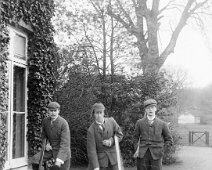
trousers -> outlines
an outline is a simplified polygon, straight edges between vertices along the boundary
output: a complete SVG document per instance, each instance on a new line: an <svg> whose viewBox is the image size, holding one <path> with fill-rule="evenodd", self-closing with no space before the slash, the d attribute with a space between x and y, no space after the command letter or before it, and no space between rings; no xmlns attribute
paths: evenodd
<svg viewBox="0 0 212 170"><path fill-rule="evenodd" d="M150 150L148 149L143 158L137 158L137 170L162 170L162 158L155 160L152 158Z"/></svg>
<svg viewBox="0 0 212 170"><path fill-rule="evenodd" d="M118 164L112 165L109 163L108 167L100 167L100 170L118 170Z"/></svg>

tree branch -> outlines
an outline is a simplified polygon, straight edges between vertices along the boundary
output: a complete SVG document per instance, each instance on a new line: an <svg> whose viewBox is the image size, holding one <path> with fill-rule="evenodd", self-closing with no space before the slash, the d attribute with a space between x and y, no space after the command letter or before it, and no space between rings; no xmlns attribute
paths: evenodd
<svg viewBox="0 0 212 170"><path fill-rule="evenodd" d="M124 14L124 15L128 21L129 22L129 26L130 24L132 27L136 27L135 26L130 16L126 11L125 9L124 11L124 9L120 1L121 0L117 0L118 3L121 10Z"/></svg>
<svg viewBox="0 0 212 170"><path fill-rule="evenodd" d="M205 5L208 1L209 0L205 0L205 1L198 3L194 6L194 8L189 11L189 12L191 16L194 12L195 13L196 10L203 6L204 6L204 3Z"/></svg>
<svg viewBox="0 0 212 170"><path fill-rule="evenodd" d="M169 54L173 53L174 51L174 47L175 49L177 39L181 31L186 24L186 22L190 16L189 10L194 2L196 1L194 0L189 0L186 5L181 15L181 17L173 33L172 34L171 38L168 45L167 46L164 51L163 51L158 59L158 66L159 68L163 65Z"/></svg>
<svg viewBox="0 0 212 170"><path fill-rule="evenodd" d="M112 7L110 3L107 7L107 11L108 15L112 17L122 24L125 28L126 29L132 34L134 34L135 31L136 33L136 29L133 22L132 21L129 15L123 8L123 6L120 4L118 4L122 6L119 7L122 7L122 12L124 12L126 19L128 16L128 22L130 23L128 23L122 18L121 17L119 14L115 14L112 10ZM119 3L121 2L118 0L116 1L119 1Z"/></svg>
<svg viewBox="0 0 212 170"><path fill-rule="evenodd" d="M100 69L99 63L95 49L91 41L90 40L90 39L87 34L85 27L84 26L84 30L85 36L91 46L91 47L93 51L96 62L98 71L98 74L101 75L100 72L99 68Z"/></svg>

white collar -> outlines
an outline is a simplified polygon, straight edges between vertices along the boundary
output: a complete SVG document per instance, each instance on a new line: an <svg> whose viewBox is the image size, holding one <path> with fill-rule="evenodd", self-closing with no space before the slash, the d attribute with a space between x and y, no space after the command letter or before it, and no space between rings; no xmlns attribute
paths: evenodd
<svg viewBox="0 0 212 170"><path fill-rule="evenodd" d="M155 115L150 117L150 116L147 115L147 119L151 121L153 121L155 119Z"/></svg>
<svg viewBox="0 0 212 170"><path fill-rule="evenodd" d="M102 122L100 122L96 121L97 124L99 125L103 125L105 121L105 120L104 118Z"/></svg>

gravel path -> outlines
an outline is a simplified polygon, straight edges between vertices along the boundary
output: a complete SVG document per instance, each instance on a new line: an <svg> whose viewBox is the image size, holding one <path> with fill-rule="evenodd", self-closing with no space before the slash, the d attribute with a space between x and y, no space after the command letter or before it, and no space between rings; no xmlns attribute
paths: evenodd
<svg viewBox="0 0 212 170"><path fill-rule="evenodd" d="M174 164L176 165L167 166L163 166L163 170L212 170L212 147L200 147L188 146L185 146L181 147L180 151L178 151L177 156L179 160L179 163Z"/></svg>

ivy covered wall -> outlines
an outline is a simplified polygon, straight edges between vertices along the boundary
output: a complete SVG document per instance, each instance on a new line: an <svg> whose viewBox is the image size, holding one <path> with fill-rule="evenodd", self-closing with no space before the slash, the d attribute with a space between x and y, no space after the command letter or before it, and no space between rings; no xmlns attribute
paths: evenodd
<svg viewBox="0 0 212 170"><path fill-rule="evenodd" d="M8 87L7 70L7 66L6 62L8 53L8 49L9 37L5 22L2 19L0 14L0 169L3 169L4 161L5 163L6 147L7 143L6 138L7 133L6 128L6 116L8 104L7 105L8 97ZM0 8L1 10L1 5Z"/></svg>
<svg viewBox="0 0 212 170"><path fill-rule="evenodd" d="M7 108L7 101L8 97L7 94L8 92L6 75L7 71L6 63L8 51L7 51L9 39L8 34L7 26L11 25L20 29L21 28L19 24L21 20L25 22L25 24L30 25L33 31L28 33L28 86L28 118L28 127L27 138L29 146L28 150L30 155L31 155L38 151L41 143L41 137L40 139L41 131L41 121L47 114L46 109L46 105L51 101L54 90L55 81L54 76L54 62L57 54L56 47L53 40L53 27L51 23L51 19L53 15L54 9L54 5L53 0L2 0L0 3L0 44L1 42L0 51L0 115L2 120L0 125L4 127L6 122L5 121L5 117L3 113ZM0 170L4 164L5 160L6 144L6 133L3 129L7 128L1 128L0 135L1 146L0 147Z"/></svg>

